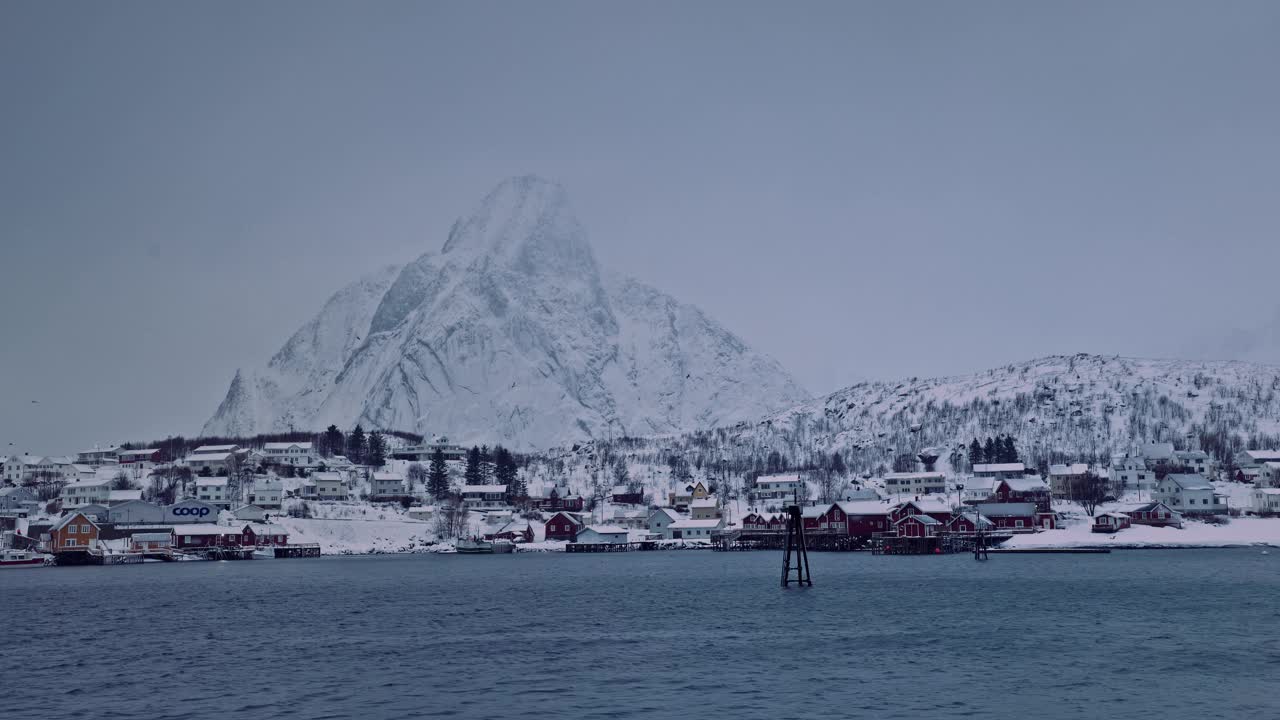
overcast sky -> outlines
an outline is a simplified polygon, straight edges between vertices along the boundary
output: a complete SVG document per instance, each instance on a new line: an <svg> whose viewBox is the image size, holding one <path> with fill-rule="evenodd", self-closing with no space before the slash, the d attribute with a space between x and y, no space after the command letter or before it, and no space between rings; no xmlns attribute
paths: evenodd
<svg viewBox="0 0 1280 720"><path fill-rule="evenodd" d="M704 310L788 367L815 394L867 378L963 373L1050 353L1088 352L1280 361L1280 82L1280 3L733 2L271 3L6 2L0 5L0 226L4 280L0 284L0 452L67 453L91 444L195 432L215 409L237 367L259 365L338 288L369 270L441 247L451 223L505 176L532 172L563 182L603 265L637 276Z"/></svg>

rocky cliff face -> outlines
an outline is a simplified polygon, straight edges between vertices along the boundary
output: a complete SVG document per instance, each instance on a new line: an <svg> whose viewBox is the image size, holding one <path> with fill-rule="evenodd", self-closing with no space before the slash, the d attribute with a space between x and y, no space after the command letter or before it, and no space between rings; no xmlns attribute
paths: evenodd
<svg viewBox="0 0 1280 720"><path fill-rule="evenodd" d="M519 177L501 183L470 216L455 223L440 253L427 253L406 267L386 269L341 291L259 371L238 372L224 401L203 429L205 435L240 435L290 428L321 428L331 423L442 434L461 441L498 442L529 449L592 438L682 431L761 416L806 400L807 395L776 362L753 351L703 313L635 280L602 272L561 186L535 177Z"/></svg>

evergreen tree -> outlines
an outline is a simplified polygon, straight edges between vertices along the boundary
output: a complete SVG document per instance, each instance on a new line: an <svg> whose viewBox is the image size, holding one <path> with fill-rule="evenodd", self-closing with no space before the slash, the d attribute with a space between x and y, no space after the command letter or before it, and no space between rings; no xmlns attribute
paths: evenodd
<svg viewBox="0 0 1280 720"><path fill-rule="evenodd" d="M480 448L474 446L467 453L464 474L464 482L468 485L480 485L484 484L484 479L482 465L482 457Z"/></svg>
<svg viewBox="0 0 1280 720"><path fill-rule="evenodd" d="M326 430L322 436L321 451L322 456L329 457L335 454L340 454L344 451L345 445L345 435L334 425L330 425Z"/></svg>
<svg viewBox="0 0 1280 720"><path fill-rule="evenodd" d="M487 446L481 446L479 462L480 474L482 481L480 484L491 484L494 478L494 460L492 454Z"/></svg>
<svg viewBox="0 0 1280 720"><path fill-rule="evenodd" d="M387 446L384 436L379 431L375 431L368 436L368 447L365 460L368 465L375 467L380 467L385 466Z"/></svg>
<svg viewBox="0 0 1280 720"><path fill-rule="evenodd" d="M419 485L426 486L427 471L420 463L414 462L409 465L406 472L407 488L409 494L413 494Z"/></svg>
<svg viewBox="0 0 1280 720"><path fill-rule="evenodd" d="M1006 436L1004 439L1004 458L1003 462L1012 463L1020 462L1018 453L1013 436Z"/></svg>
<svg viewBox="0 0 1280 720"><path fill-rule="evenodd" d="M347 436L346 441L346 456L349 461L356 464L362 464L367 450L367 441L366 436L361 426L357 425Z"/></svg>
<svg viewBox="0 0 1280 720"><path fill-rule="evenodd" d="M635 490L629 474L629 469L626 462L622 457L618 457L615 461L613 469L614 479L614 484L625 487L628 493L633 493Z"/></svg>
<svg viewBox="0 0 1280 720"><path fill-rule="evenodd" d="M432 456L427 474L427 489L430 495L438 501L443 501L449 492L450 486L447 463L442 448L436 448Z"/></svg>
<svg viewBox="0 0 1280 720"><path fill-rule="evenodd" d="M993 438L988 437L984 445L983 452L983 461L986 463L998 463L1000 454L995 442Z"/></svg>
<svg viewBox="0 0 1280 720"><path fill-rule="evenodd" d="M527 497L527 487L523 478L519 475L517 462L512 454L502 446L496 446L493 451L494 473L494 479L497 484L506 485L509 498L517 500Z"/></svg>
<svg viewBox="0 0 1280 720"><path fill-rule="evenodd" d="M971 466L983 463L983 449L977 438L975 436L969 446L968 453L968 458Z"/></svg>
<svg viewBox="0 0 1280 720"><path fill-rule="evenodd" d="M831 460L831 470L836 476L841 477L845 476L847 473L847 467L840 452L833 452Z"/></svg>

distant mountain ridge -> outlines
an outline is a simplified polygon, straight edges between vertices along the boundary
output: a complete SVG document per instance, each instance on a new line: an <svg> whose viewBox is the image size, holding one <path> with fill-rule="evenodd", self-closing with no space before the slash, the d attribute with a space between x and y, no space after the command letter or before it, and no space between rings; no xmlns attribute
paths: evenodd
<svg viewBox="0 0 1280 720"><path fill-rule="evenodd" d="M259 432L353 424L445 435L462 442L503 442L518 448L532 449L594 438L676 432L758 417L809 400L809 396L777 362L754 351L704 313L638 281L601 270L561 187L533 175L506 180L488 195L474 213L455 223L440 253L430 252L403 267L387 267L341 290L259 370L237 372L223 402L201 431L206 435L246 435Z"/></svg>

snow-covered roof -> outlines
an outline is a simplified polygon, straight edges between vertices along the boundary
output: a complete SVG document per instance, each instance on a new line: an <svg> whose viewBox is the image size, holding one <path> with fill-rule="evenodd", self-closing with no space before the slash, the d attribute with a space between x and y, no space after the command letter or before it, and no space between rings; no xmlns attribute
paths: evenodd
<svg viewBox="0 0 1280 720"><path fill-rule="evenodd" d="M140 501L142 498L142 490L138 489L123 489L121 490L110 490L108 494L108 501L114 503L121 503L131 501Z"/></svg>
<svg viewBox="0 0 1280 720"><path fill-rule="evenodd" d="M723 523L723 519L691 519L683 518L670 524L668 527L672 529L689 529L712 528L717 528Z"/></svg>
<svg viewBox="0 0 1280 720"><path fill-rule="evenodd" d="M1012 478L1003 481L1012 491L1019 492L1027 492L1040 490L1044 491L1048 491L1048 487L1040 478L1033 476L1026 476L1022 477Z"/></svg>
<svg viewBox="0 0 1280 720"><path fill-rule="evenodd" d="M391 472L374 472L371 476L372 480L383 481L395 481L402 482L405 480L405 476L399 473Z"/></svg>
<svg viewBox="0 0 1280 720"><path fill-rule="evenodd" d="M823 515L830 509L831 505L818 505L816 506L808 506L801 508L801 516L804 518L817 518Z"/></svg>
<svg viewBox="0 0 1280 720"><path fill-rule="evenodd" d="M953 508L948 500L934 496L923 496L922 498L906 501L893 507L903 507L907 504L913 505L922 512L950 512Z"/></svg>
<svg viewBox="0 0 1280 720"><path fill-rule="evenodd" d="M80 480L66 483L63 488L80 488L99 487L110 484L113 480L110 478L92 478L90 479Z"/></svg>
<svg viewBox="0 0 1280 720"><path fill-rule="evenodd" d="M879 501L845 501L835 503L846 515L889 515L892 506Z"/></svg>
<svg viewBox="0 0 1280 720"><path fill-rule="evenodd" d="M1074 463L1069 465L1065 464L1056 464L1050 465L1049 472L1051 476L1069 476L1082 475L1088 472L1088 464L1084 463Z"/></svg>
<svg viewBox="0 0 1280 720"><path fill-rule="evenodd" d="M212 535L239 534L239 529L222 525L203 523L192 524L175 526L174 530L174 534L182 536Z"/></svg>
<svg viewBox="0 0 1280 720"><path fill-rule="evenodd" d="M312 450L312 442L268 442L263 445L263 450L286 450L294 447L305 450Z"/></svg>
<svg viewBox="0 0 1280 720"><path fill-rule="evenodd" d="M186 459L187 465L205 462L227 462L232 455L229 451L225 453L202 453L189 455Z"/></svg>
<svg viewBox="0 0 1280 720"><path fill-rule="evenodd" d="M342 482L344 478L341 473L332 471L313 472L310 477L313 481Z"/></svg>
<svg viewBox="0 0 1280 720"><path fill-rule="evenodd" d="M602 535L611 534L626 534L628 531L624 528L612 525L590 525L583 529L586 531L591 531Z"/></svg>
<svg viewBox="0 0 1280 720"><path fill-rule="evenodd" d="M955 518L955 520L966 519L977 526L986 525L995 525L992 521L979 513L971 512L963 512Z"/></svg>
<svg viewBox="0 0 1280 720"><path fill-rule="evenodd" d="M923 524L928 525L941 524L938 520L927 514L915 514L917 515L902 516L897 522L899 523L914 519L919 521Z"/></svg>
<svg viewBox="0 0 1280 720"><path fill-rule="evenodd" d="M977 464L973 465L973 473L1000 473L1025 472L1025 467L1024 463L1016 462L1018 463L995 463Z"/></svg>
<svg viewBox="0 0 1280 720"><path fill-rule="evenodd" d="M139 456L152 455L159 452L159 448L150 448L148 449L126 450L117 451L119 456Z"/></svg>
<svg viewBox="0 0 1280 720"><path fill-rule="evenodd" d="M1275 461L1280 461L1280 450L1246 450L1245 453L1256 462Z"/></svg>
<svg viewBox="0 0 1280 720"><path fill-rule="evenodd" d="M1174 454L1180 459L1187 460L1208 460L1209 456L1206 452L1199 450L1189 450L1187 451L1178 451Z"/></svg>
<svg viewBox="0 0 1280 720"><path fill-rule="evenodd" d="M288 534L288 530L283 526L272 524L252 523L248 523L247 526L256 535L283 535Z"/></svg>
<svg viewBox="0 0 1280 720"><path fill-rule="evenodd" d="M652 519L653 515L660 513L666 514L672 521L677 521L683 518L684 516L675 510L671 508L660 507L660 508L655 509L653 513L648 516Z"/></svg>
<svg viewBox="0 0 1280 720"><path fill-rule="evenodd" d="M193 452L193 454L221 453L230 453L237 449L237 446L233 444L226 444L222 445L203 445L196 448Z"/></svg>
<svg viewBox="0 0 1280 720"><path fill-rule="evenodd" d="M780 475L765 475L757 477L757 484L763 483L780 484L797 484L801 482L799 474L782 474Z"/></svg>
<svg viewBox="0 0 1280 720"><path fill-rule="evenodd" d="M50 529L50 533L61 529L67 525L74 519L78 517L81 518L97 527L96 523L95 523L82 512L71 512L62 516L62 518Z"/></svg>
<svg viewBox="0 0 1280 720"><path fill-rule="evenodd" d="M210 477L206 478L196 478L196 487L225 487L228 483L228 478L224 477Z"/></svg>
<svg viewBox="0 0 1280 720"><path fill-rule="evenodd" d="M923 480L942 479L945 477L944 473L938 472L903 472L899 473L889 473L884 475L884 479L919 479Z"/></svg>
<svg viewBox="0 0 1280 720"><path fill-rule="evenodd" d="M171 540L171 534L168 532L150 532L148 533L135 533L131 535L132 540L142 542L163 542Z"/></svg>
<svg viewBox="0 0 1280 720"><path fill-rule="evenodd" d="M1164 479L1174 484L1182 490L1213 490L1212 484L1202 476L1198 474L1169 474Z"/></svg>
<svg viewBox="0 0 1280 720"><path fill-rule="evenodd" d="M1258 494L1270 496L1280 495L1280 488L1260 488L1255 490L1255 494Z"/></svg>
<svg viewBox="0 0 1280 720"><path fill-rule="evenodd" d="M506 493L507 485L464 485L461 491L463 494L472 493Z"/></svg>

